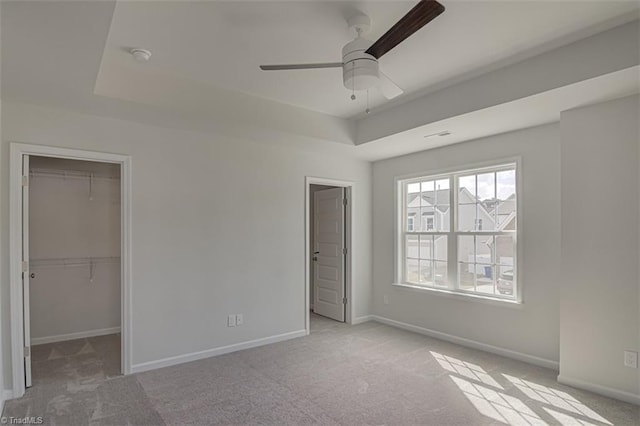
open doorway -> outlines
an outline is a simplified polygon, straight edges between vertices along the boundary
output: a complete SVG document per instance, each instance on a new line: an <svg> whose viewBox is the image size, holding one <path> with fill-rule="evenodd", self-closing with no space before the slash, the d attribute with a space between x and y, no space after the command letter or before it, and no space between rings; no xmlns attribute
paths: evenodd
<svg viewBox="0 0 640 426"><path fill-rule="evenodd" d="M10 209L11 233L10 252L13 397L20 398L31 385L35 392L45 392L47 386L74 392L95 391L96 384L109 378L130 372L130 209L130 160L127 156L24 144L11 144L11 198Z"/></svg>
<svg viewBox="0 0 640 426"><path fill-rule="evenodd" d="M306 264L306 319L307 333L311 332L311 321L333 321L350 323L352 318L351 275L352 267L351 254L352 228L351 224L352 216L351 200L353 195L353 183L319 178L307 178L306 191L306 221L307 225Z"/></svg>
<svg viewBox="0 0 640 426"><path fill-rule="evenodd" d="M28 260L29 275L24 279L24 333L26 346L31 348L25 356L25 387L38 386L57 381L69 388L73 388L73 383L95 383L121 374L121 190L120 164L64 159L41 156L25 156L24 162L28 175L28 183L25 188L23 248L24 258Z"/></svg>

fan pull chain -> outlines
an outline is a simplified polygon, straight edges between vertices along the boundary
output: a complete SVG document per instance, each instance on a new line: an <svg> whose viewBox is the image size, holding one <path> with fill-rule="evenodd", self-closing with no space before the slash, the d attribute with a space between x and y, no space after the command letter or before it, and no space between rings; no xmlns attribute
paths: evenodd
<svg viewBox="0 0 640 426"><path fill-rule="evenodd" d="M356 61L352 62L352 91L351 100L355 100L356 99L355 90L355 62Z"/></svg>
<svg viewBox="0 0 640 426"><path fill-rule="evenodd" d="M368 114L370 113L369 102L369 89L367 89L366 96L366 111L365 109L366 114Z"/></svg>

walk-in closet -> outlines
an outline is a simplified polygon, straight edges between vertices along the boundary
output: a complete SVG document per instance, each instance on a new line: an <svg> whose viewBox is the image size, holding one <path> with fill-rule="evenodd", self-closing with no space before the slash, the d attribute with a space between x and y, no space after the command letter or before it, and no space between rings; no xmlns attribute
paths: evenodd
<svg viewBox="0 0 640 426"><path fill-rule="evenodd" d="M121 199L120 166L116 164L30 156L28 163L29 174L28 189L28 241L29 274L25 322L25 332L31 345L30 356L31 383L35 388L54 382L72 392L90 387L105 379L121 374Z"/></svg>

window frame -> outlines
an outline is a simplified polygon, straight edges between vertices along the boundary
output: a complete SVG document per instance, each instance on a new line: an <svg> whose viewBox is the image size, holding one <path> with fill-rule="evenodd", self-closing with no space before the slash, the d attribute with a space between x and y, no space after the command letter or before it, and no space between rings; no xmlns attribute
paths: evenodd
<svg viewBox="0 0 640 426"><path fill-rule="evenodd" d="M523 202L522 179L522 166L520 157L512 157L494 161L474 164L452 168L428 171L395 177L394 248L394 286L409 288L434 294L439 294L465 300L483 301L503 306L523 304L522 255L522 237L523 221L522 206ZM406 193L405 188L407 184L449 178L450 191L449 198L449 231L443 231L415 231L415 225L412 235L447 235L447 288L409 283L405 278L406 267L405 262L405 225ZM515 169L516 189L516 231L458 231L458 185L459 177L511 169ZM459 289L458 267L460 263L458 257L458 237L479 235L484 236L498 236L502 234L513 236L514 251L513 274L515 282L515 294L509 297L498 294L485 294ZM494 274L499 275L496 267Z"/></svg>

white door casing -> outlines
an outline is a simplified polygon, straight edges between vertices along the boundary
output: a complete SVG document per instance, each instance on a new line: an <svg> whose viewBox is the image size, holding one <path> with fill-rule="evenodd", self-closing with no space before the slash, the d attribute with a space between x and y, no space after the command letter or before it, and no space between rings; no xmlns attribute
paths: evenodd
<svg viewBox="0 0 640 426"><path fill-rule="evenodd" d="M345 208L344 204L345 196L345 188L334 188L315 192L314 197L314 222L313 226L314 238L314 251L313 255L314 263L313 274L314 296L313 309L315 313L343 322L345 321L345 252Z"/></svg>
<svg viewBox="0 0 640 426"><path fill-rule="evenodd" d="M28 216L23 216L24 200L22 182L24 156L33 155L89 161L95 161L120 164L121 176L121 315L121 369L123 374L132 374L132 345L131 266L132 203L131 180L132 173L131 156L125 155L41 145L18 143L12 142L10 146L10 170L9 237L11 342L12 398L19 398L24 395L27 382L27 369L23 358L25 346L29 346L28 336L25 336L25 307L29 304L24 299L24 284L22 278L22 261L24 257L23 236L23 223L28 223Z"/></svg>
<svg viewBox="0 0 640 426"><path fill-rule="evenodd" d="M23 309L24 339L24 360L25 382L25 387L32 387L30 337L30 292L29 281L30 277L29 254L29 159L29 155L23 155L22 168L22 270Z"/></svg>

